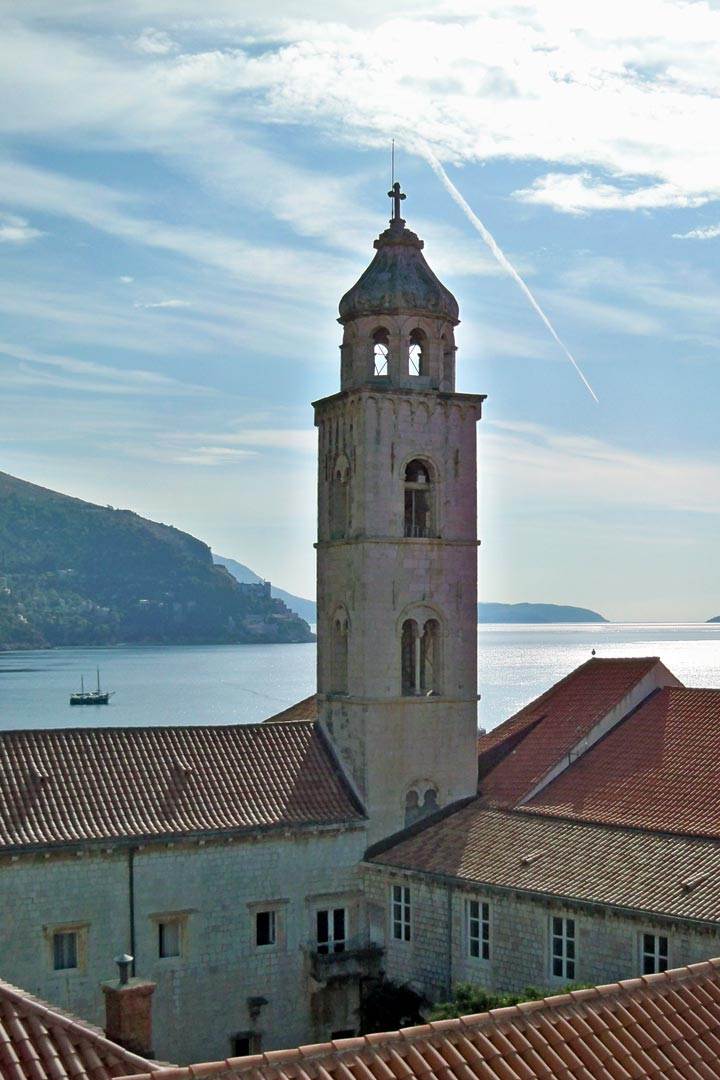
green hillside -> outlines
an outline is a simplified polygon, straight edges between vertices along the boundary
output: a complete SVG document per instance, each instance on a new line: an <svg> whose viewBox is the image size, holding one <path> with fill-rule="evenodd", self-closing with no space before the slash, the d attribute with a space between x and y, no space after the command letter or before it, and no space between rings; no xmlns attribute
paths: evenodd
<svg viewBox="0 0 720 1080"><path fill-rule="evenodd" d="M208 545L177 529L150 521L128 511L93 505L0 473L0 648L137 643L195 644L205 643L296 642L313 640L308 625L279 600L271 598L264 585L241 585L225 569L214 565Z"/></svg>

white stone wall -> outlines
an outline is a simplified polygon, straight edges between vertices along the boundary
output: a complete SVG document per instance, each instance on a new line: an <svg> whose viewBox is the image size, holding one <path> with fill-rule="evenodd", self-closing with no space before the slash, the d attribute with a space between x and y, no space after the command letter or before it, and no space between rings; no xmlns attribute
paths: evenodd
<svg viewBox="0 0 720 1080"><path fill-rule="evenodd" d="M554 915L574 918L576 925L577 956L575 982L596 985L636 976L641 972L641 934L645 932L667 936L670 968L720 955L720 924L705 926L684 921L645 917L641 912L624 914L598 905L574 905L551 899L539 900L511 891L476 889L374 867L365 871L365 891L376 941L386 945L385 973L391 980L410 983L432 1001L446 1000L449 988L465 981L496 990L520 991L529 986L556 990L568 982L552 976L550 962L550 920ZM490 960L470 958L466 936L465 903L467 899L485 900L490 904ZM393 882L411 885L412 939L410 943L393 941L390 935L390 890ZM449 956L448 917L450 904L452 949Z"/></svg>
<svg viewBox="0 0 720 1080"><path fill-rule="evenodd" d="M135 854L136 973L157 982L153 1003L155 1052L159 1058L180 1064L226 1057L231 1053L231 1034L253 1030L261 1035L263 1050L327 1039L333 1031L357 1027L357 983L349 981L334 990L311 994L307 948L313 939L315 906L346 904L351 914L350 935L362 937L366 922L356 869L367 842L363 828L342 831L297 833L283 837L259 836L255 841L147 846ZM27 856L0 864L0 889L3 917L0 921L0 976L101 1026L104 1020L101 982L118 977L113 958L130 947L127 853L117 849L111 853L43 857ZM59 926L85 927L81 970L58 974L52 970L51 934ZM183 957L158 960L158 919L159 915L179 915L183 923ZM254 941L254 911L270 900L279 913L278 946L258 949ZM254 1022L249 1015L247 999L256 995L269 999Z"/></svg>

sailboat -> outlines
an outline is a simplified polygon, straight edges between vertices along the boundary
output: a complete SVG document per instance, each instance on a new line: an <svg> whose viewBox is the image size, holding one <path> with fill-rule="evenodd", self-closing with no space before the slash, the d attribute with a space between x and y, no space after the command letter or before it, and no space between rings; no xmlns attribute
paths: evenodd
<svg viewBox="0 0 720 1080"><path fill-rule="evenodd" d="M95 690L85 691L84 684L84 678L81 674L81 690L70 694L70 705L93 705L108 704L110 696L115 692L111 691L102 691L100 683L99 666L97 669L97 686Z"/></svg>

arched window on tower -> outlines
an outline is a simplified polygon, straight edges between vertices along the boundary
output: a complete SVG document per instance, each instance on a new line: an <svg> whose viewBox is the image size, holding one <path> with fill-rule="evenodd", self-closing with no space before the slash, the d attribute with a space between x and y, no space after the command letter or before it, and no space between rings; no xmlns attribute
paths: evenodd
<svg viewBox="0 0 720 1080"><path fill-rule="evenodd" d="M436 787L423 784L419 786L414 786L407 792L405 802L405 827L410 826L438 809L438 793Z"/></svg>
<svg viewBox="0 0 720 1080"><path fill-rule="evenodd" d="M388 376L389 345L389 332L384 328L378 328L373 335L373 374L376 376Z"/></svg>
<svg viewBox="0 0 720 1080"><path fill-rule="evenodd" d="M339 609L333 617L332 628L331 679L332 693L346 694L348 690L348 650L349 624L347 614L343 609Z"/></svg>
<svg viewBox="0 0 720 1080"><path fill-rule="evenodd" d="M342 453L337 459L333 468L331 484L330 515L330 534L332 539L346 539L348 528L349 474L349 463Z"/></svg>
<svg viewBox="0 0 720 1080"><path fill-rule="evenodd" d="M429 537L433 535L433 497L430 468L426 462L415 458L405 467L404 486L404 537Z"/></svg>
<svg viewBox="0 0 720 1080"><path fill-rule="evenodd" d="M403 621L401 633L401 691L403 696L435 696L441 693L441 647L440 624L437 619L431 618L421 625L414 618Z"/></svg>
<svg viewBox="0 0 720 1080"><path fill-rule="evenodd" d="M412 376L423 376L427 374L427 354L426 337L422 330L416 329L411 332L409 343L409 374Z"/></svg>

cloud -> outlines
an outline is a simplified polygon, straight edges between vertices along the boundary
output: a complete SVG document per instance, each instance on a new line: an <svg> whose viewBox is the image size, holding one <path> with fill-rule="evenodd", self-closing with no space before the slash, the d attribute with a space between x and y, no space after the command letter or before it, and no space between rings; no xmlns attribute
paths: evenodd
<svg viewBox="0 0 720 1080"><path fill-rule="evenodd" d="M128 284L133 283L135 279L133 277L126 275L121 275L118 279L119 283Z"/></svg>
<svg viewBox="0 0 720 1080"><path fill-rule="evenodd" d="M185 308L192 306L188 301L177 299L168 299L156 302L136 302L133 306L140 309Z"/></svg>
<svg viewBox="0 0 720 1080"><path fill-rule="evenodd" d="M720 234L720 225L715 225L702 228L696 228L684 233L673 233L673 239L699 239L701 240L717 238Z"/></svg>
<svg viewBox="0 0 720 1080"><path fill-rule="evenodd" d="M392 134L410 154L422 139L442 161L456 164L494 160L549 162L568 171L547 171L518 192L518 198L574 213L613 208L629 210L695 206L720 197L720 161L708 133L720 123L720 10L706 2L640 0L630 8L578 0L569 20L566 6L554 0L492 6L460 1L395 5L393 17L384 17L381 4L363 5L361 14L348 5L314 5L311 19L294 4L273 5L272 11L250 13L223 0L210 0L199 15L184 4L142 4L92 17L109 32L113 20L125 33L129 21L163 16L162 31L152 26L139 30L140 51L121 49L121 34L93 35L92 46L60 29L68 20L40 4L45 16L22 28L17 21L8 30L3 92L9 104L0 120L3 129L62 141L81 132L86 145L149 150L174 161L232 199L234 192L308 236L319 236L339 246L355 245L363 213L351 205L355 177L317 177L288 160L281 162L248 135L250 122L309 126L336 141L383 148Z"/></svg>
<svg viewBox="0 0 720 1080"><path fill-rule="evenodd" d="M518 505L553 504L555 514L564 507L580 513L591 511L594 516L610 508L651 508L667 512L720 515L720 465L704 458L642 453L592 437L567 433L529 422L490 421L483 437L484 467L494 491L511 500L522 500Z"/></svg>
<svg viewBox="0 0 720 1080"><path fill-rule="evenodd" d="M133 47L139 52L156 56L160 55L164 55L177 50L177 45L166 32L155 29L147 28L137 37L133 43Z"/></svg>
<svg viewBox="0 0 720 1080"><path fill-rule="evenodd" d="M549 173L536 179L529 188L515 190L513 196L523 202L549 206L556 210L572 214L583 214L598 210L642 210L676 207L696 207L702 205L718 194L709 192L691 196L673 184L658 184L626 190L617 185L605 183L585 170L578 173Z"/></svg>
<svg viewBox="0 0 720 1080"><path fill-rule="evenodd" d="M7 213L0 213L0 243L23 244L35 239L43 235L41 231L30 226L26 219Z"/></svg>
<svg viewBox="0 0 720 1080"><path fill-rule="evenodd" d="M142 369L123 368L75 358L71 356L45 353L12 343L0 341L0 355L21 361L15 373L3 373L3 386L41 384L70 389L74 392L151 395L156 394L194 395L212 393L207 387L183 383L173 378Z"/></svg>

